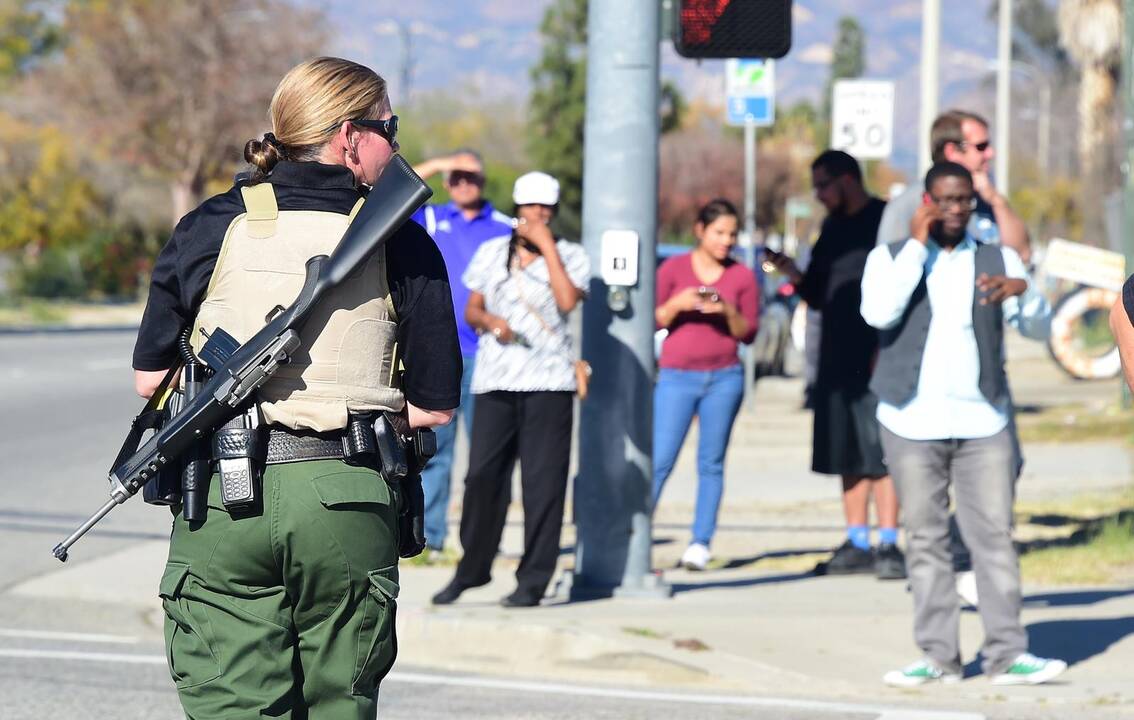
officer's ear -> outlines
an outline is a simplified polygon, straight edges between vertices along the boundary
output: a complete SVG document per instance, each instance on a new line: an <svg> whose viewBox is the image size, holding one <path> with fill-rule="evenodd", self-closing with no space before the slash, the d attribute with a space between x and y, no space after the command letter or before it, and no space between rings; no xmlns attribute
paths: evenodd
<svg viewBox="0 0 1134 720"><path fill-rule="evenodd" d="M349 151L353 159L358 160L358 153L357 149L359 132L355 126L349 120L341 124L336 138L341 146L345 150Z"/></svg>

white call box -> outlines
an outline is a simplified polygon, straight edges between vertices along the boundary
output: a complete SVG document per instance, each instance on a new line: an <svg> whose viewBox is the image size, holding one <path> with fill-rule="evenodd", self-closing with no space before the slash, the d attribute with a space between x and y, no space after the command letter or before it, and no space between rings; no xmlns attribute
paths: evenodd
<svg viewBox="0 0 1134 720"><path fill-rule="evenodd" d="M608 230L603 232L601 239L601 276L607 286L634 287L638 282L639 248L639 237L637 232L630 230Z"/></svg>

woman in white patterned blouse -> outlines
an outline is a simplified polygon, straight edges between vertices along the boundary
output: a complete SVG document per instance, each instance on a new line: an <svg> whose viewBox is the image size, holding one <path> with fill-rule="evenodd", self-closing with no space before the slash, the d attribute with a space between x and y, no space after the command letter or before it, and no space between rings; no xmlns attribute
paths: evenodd
<svg viewBox="0 0 1134 720"><path fill-rule="evenodd" d="M558 555L568 470L576 381L574 348L567 324L568 315L584 297L590 278L590 261L582 246L555 238L548 225L556 212L560 184L547 174L535 172L517 178L513 194L516 218L513 234L481 244L461 279L470 290L465 320L481 333L470 391L476 395L460 531L464 553L452 582L432 598L435 605L454 602L465 589L488 584L511 496L511 476L517 457L521 463L525 549L516 575L518 588L500 602L509 608L538 605L554 572Z"/></svg>

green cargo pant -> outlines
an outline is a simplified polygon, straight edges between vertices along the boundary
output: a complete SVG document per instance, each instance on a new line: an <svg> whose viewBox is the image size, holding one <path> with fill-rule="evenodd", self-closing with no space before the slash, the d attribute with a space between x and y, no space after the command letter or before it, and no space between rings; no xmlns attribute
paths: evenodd
<svg viewBox="0 0 1134 720"><path fill-rule="evenodd" d="M336 459L268 465L263 476L263 510L232 518L221 506L216 474L211 480L206 520L189 526L179 514L174 522L168 563L159 587L165 611L165 637L168 663L186 715L194 720L276 717L294 720L338 720L375 717L379 682L389 671L396 657L395 615L398 590L397 545L397 494L375 470L350 466Z"/></svg>

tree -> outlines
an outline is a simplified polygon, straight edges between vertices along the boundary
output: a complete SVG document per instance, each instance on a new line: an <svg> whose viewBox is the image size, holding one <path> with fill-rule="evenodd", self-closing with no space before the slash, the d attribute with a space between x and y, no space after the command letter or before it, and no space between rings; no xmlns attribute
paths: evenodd
<svg viewBox="0 0 1134 720"><path fill-rule="evenodd" d="M43 3L26 0L0 0L0 87L23 72L30 61L47 54L55 48L59 39L59 28L47 18Z"/></svg>
<svg viewBox="0 0 1134 720"><path fill-rule="evenodd" d="M1115 148L1117 138L1116 103L1117 80L1121 65L1123 13L1119 0L1062 0L1058 16L1060 41L1081 70L1078 108L1080 173L1083 178L1084 203L1083 208L1085 240L1099 244L1105 237L1105 227L1103 223L1102 198L1113 185L1118 172Z"/></svg>
<svg viewBox="0 0 1134 720"><path fill-rule="evenodd" d="M298 61L316 55L326 36L321 14L297 8L284 0L246 0L238 4L224 0L105 0L68 5L62 23L67 42L57 62L48 63L32 76L34 86L67 122L75 135L113 152L118 158L139 168L145 175L169 185L175 221L199 201L208 181L229 171L241 161L243 142L265 130L267 106L279 78Z"/></svg>
<svg viewBox="0 0 1134 720"><path fill-rule="evenodd" d="M543 44L541 57L531 71L533 89L529 103L528 148L531 159L538 169L550 173L560 181L561 192L558 223L562 232L575 238L581 236L584 124L585 119L586 45L587 0L556 0L546 9L540 28Z"/></svg>
<svg viewBox="0 0 1134 720"><path fill-rule="evenodd" d="M842 79L849 79L861 77L865 70L865 37L863 29L854 17L845 16L840 19L830 67L830 74L824 97L823 116L829 122L831 112L832 94L835 81Z"/></svg>

